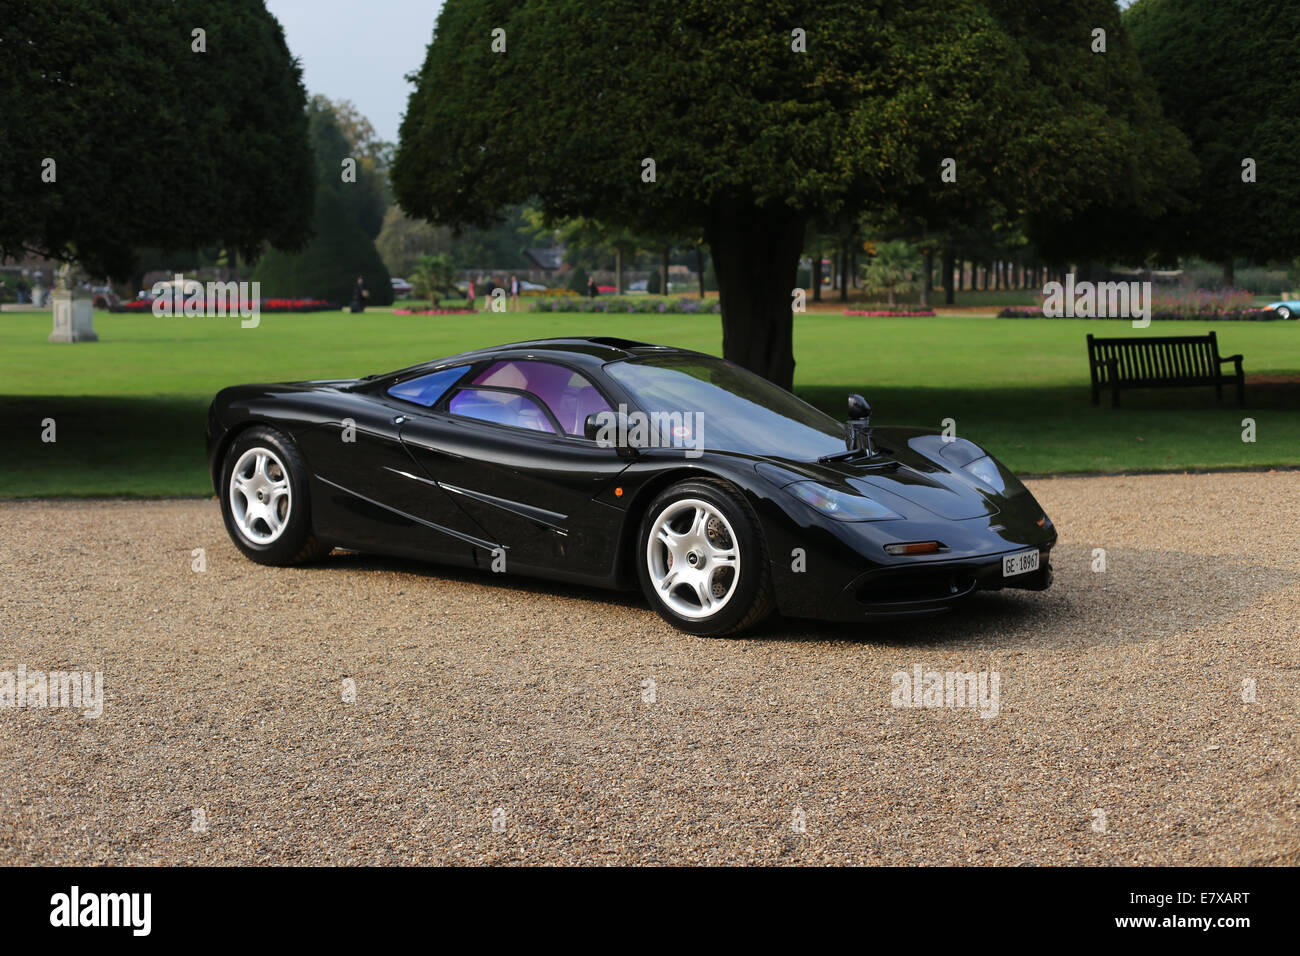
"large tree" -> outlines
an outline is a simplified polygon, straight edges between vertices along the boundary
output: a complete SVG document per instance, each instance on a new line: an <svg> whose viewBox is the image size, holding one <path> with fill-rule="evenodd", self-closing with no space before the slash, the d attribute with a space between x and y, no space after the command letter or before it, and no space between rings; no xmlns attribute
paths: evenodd
<svg viewBox="0 0 1300 956"><path fill-rule="evenodd" d="M1300 5L1272 0L1139 0L1124 17L1144 68L1153 78L1165 111L1190 140L1201 170L1189 194L1192 201L1185 213L1166 221L1165 246L1173 253L1189 251L1225 264L1225 279L1232 281L1232 259L1243 256L1261 263L1300 255L1300 180L1295 171L1296 127L1300 112L1300 82L1296 78L1295 44L1300 32ZM1255 182L1243 182L1244 160L1255 160Z"/></svg>
<svg viewBox="0 0 1300 956"><path fill-rule="evenodd" d="M33 252L59 259L77 259L90 273L126 278L143 248L192 249L222 243L251 256L267 241L289 248L305 239L310 219L311 173L299 67L288 51L279 24L257 0L8 0L0 17L0 112L5 130L0 138L0 256Z"/></svg>
<svg viewBox="0 0 1300 956"><path fill-rule="evenodd" d="M1135 175L1127 150L1147 148L1163 168L1155 133L1131 123L1129 102L1145 95L1118 66L1132 55L1122 44L1103 56L1089 51L1093 27L1120 34L1117 8L1108 0L826 0L813 7L791 0L739 5L731 0L446 0L404 120L393 175L394 193L408 212L451 225L480 222L503 205L536 195L549 216L586 216L640 232L680 234L702 229L712 251L722 305L724 355L788 388L793 379L791 296L808 221L919 198L930 204L1002 200L1022 207L1082 209L1095 199L1121 193L1158 204L1164 186ZM956 182L941 182L941 162L955 159Z"/></svg>

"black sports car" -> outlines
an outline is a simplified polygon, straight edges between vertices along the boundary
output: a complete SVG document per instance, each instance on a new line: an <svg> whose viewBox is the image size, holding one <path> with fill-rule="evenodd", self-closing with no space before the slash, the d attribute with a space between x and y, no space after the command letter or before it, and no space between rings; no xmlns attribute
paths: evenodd
<svg viewBox="0 0 1300 956"><path fill-rule="evenodd" d="M850 396L847 426L731 362L697 352L612 338L573 338L527 342L470 352L363 379L238 386L221 390L210 407L207 437L212 477L231 539L248 557L266 564L288 564L320 558L334 546L615 588L639 585L656 611L679 628L703 636L739 632L776 610L794 616L850 621L944 610L980 589L1047 589L1055 529L1031 494L1004 466L972 442L917 428L871 427L866 401Z"/></svg>

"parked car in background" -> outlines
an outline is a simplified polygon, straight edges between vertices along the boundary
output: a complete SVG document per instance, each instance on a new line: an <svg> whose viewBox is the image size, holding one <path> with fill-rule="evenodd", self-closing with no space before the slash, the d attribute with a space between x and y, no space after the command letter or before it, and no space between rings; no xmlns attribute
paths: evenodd
<svg viewBox="0 0 1300 956"><path fill-rule="evenodd" d="M1276 312L1281 319L1295 319L1300 313L1300 300L1280 300L1268 304L1265 308Z"/></svg>
<svg viewBox="0 0 1300 956"><path fill-rule="evenodd" d="M92 286L91 289L93 307L97 309L111 309L121 304L120 298L110 285Z"/></svg>
<svg viewBox="0 0 1300 956"><path fill-rule="evenodd" d="M548 289L545 285L524 280L520 280L520 290L525 292L528 291L545 291Z"/></svg>
<svg viewBox="0 0 1300 956"><path fill-rule="evenodd" d="M404 278L393 277L391 279L392 289L395 297L404 297L409 296L413 291L414 285Z"/></svg>

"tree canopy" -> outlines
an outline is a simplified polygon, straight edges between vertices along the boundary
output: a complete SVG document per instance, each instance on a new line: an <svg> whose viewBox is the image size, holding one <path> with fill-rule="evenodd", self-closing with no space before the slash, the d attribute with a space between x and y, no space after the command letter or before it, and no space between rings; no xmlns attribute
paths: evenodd
<svg viewBox="0 0 1300 956"><path fill-rule="evenodd" d="M704 234L713 253L723 313L724 355L789 388L793 377L791 294L807 221L848 208L921 207L936 214L998 202L1019 211L1078 217L1094 205L1116 202L1160 210L1171 197L1162 176L1178 164L1158 122L1148 122L1143 89L1110 0L937 0L931 2L827 0L813 8L791 0L742 5L723 0L609 0L598 5L574 0L446 0L404 119L393 174L395 196L409 213L452 226L485 222L498 208L536 196L548 217L582 216L645 234ZM1112 35L1107 55L1089 50L1095 26ZM948 159L956 178L940 179Z"/></svg>
<svg viewBox="0 0 1300 956"><path fill-rule="evenodd" d="M248 257L268 243L289 249L304 242L310 223L312 180L300 69L286 47L281 27L258 0L8 0L0 33L0 116L7 117L0 156L0 255L15 256L31 251L58 259L76 258L92 274L128 277L142 248L193 249L220 242Z"/></svg>
<svg viewBox="0 0 1300 956"><path fill-rule="evenodd" d="M1295 76L1295 42L1300 33L1300 5L1258 0L1139 0L1123 17L1145 69L1154 81L1165 112L1188 137L1200 168L1188 191L1190 202L1184 213L1164 220L1163 244L1172 253L1192 252L1219 262L1243 256L1261 263L1300 255L1300 180L1294 172L1296 125L1300 112L1300 85ZM1255 161L1255 182L1243 182L1243 160Z"/></svg>

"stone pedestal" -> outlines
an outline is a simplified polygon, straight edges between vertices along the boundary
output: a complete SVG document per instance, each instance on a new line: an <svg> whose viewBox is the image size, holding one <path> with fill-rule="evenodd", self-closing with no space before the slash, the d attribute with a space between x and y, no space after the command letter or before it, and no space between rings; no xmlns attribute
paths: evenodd
<svg viewBox="0 0 1300 956"><path fill-rule="evenodd" d="M48 338L51 343L91 342L98 341L98 337L93 328L93 299L68 290L58 289L51 295L53 318L53 330Z"/></svg>

